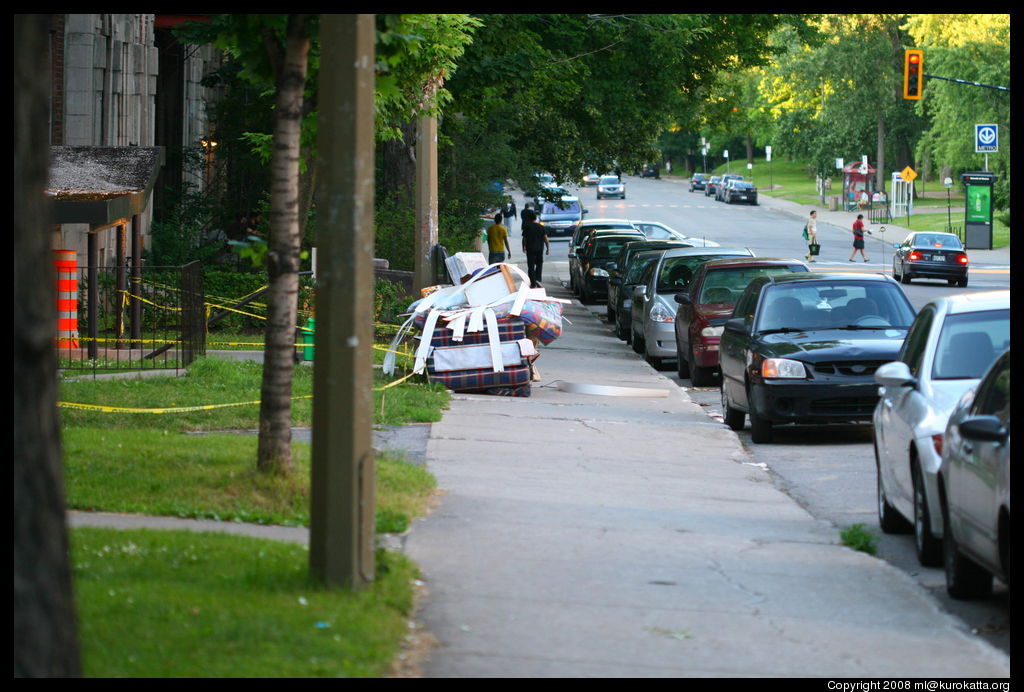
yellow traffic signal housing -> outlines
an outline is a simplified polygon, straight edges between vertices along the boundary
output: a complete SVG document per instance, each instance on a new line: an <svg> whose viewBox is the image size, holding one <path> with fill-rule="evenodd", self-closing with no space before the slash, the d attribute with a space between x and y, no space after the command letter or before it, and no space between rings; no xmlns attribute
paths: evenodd
<svg viewBox="0 0 1024 692"><path fill-rule="evenodd" d="M906 49L905 54L904 65L903 98L906 99L919 100L922 95L924 81L923 66L923 51L919 49Z"/></svg>

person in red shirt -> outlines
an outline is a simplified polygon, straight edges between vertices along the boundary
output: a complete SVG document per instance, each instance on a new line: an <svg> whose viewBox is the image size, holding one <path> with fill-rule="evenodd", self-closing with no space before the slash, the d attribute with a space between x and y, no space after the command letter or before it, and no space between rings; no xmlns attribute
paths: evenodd
<svg viewBox="0 0 1024 692"><path fill-rule="evenodd" d="M853 225L853 237L854 235L853 248L854 248L849 261L853 262L858 251L859 251L865 263L869 261L864 251L864 232L871 233L865 229L863 221L863 214L858 214L857 218Z"/></svg>

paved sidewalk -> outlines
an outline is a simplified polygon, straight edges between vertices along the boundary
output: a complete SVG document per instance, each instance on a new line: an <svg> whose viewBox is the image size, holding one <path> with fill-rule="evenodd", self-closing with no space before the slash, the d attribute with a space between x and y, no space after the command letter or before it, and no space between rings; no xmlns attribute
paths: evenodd
<svg viewBox="0 0 1024 692"><path fill-rule="evenodd" d="M569 307L563 337L544 349L538 363L542 381L525 400L458 394L441 422L433 424L426 456L444 494L439 508L413 525L404 549L422 567L426 590L419 619L439 642L424 670L428 677L1008 677L1009 658L967 632L906 575L882 561L840 546L836 528L816 520L772 484L766 472L749 464L735 433L709 419L673 382L656 372L619 342L604 325L577 303ZM658 390L662 397L596 396L562 391L559 381ZM553 275L544 282L550 294L566 295Z"/></svg>

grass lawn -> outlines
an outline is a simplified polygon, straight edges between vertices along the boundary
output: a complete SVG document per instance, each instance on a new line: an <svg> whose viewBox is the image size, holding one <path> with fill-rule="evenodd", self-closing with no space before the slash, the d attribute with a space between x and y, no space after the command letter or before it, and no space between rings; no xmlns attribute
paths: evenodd
<svg viewBox="0 0 1024 692"><path fill-rule="evenodd" d="M385 675L399 651L414 602L413 582L418 576L415 566L403 556L378 551L376 580L359 592L323 589L309 582L307 546L275 541L210 533L80 528L71 532L71 550L84 674L91 678L244 677L373 677Z"/></svg>
<svg viewBox="0 0 1024 692"><path fill-rule="evenodd" d="M320 589L309 582L307 547L215 533L164 531L121 531L80 528L72 531L72 551L84 668L89 677L343 677L384 675L401 646L414 596L415 566L401 556L378 551L376 580L358 594ZM200 359L181 377L61 382L61 401L117 409L61 409L67 507L75 509L309 526L310 443L293 441L293 474L265 475L255 470L258 405L261 364ZM437 486L428 470L406 463L398 456L383 454L376 459L376 532L405 531L414 517L424 515ZM406 383L376 393L375 419L380 425L439 420L449 396L442 386ZM295 372L293 394L304 397L312 390L312 369L300 366ZM120 409L167 409L226 403L245 404L187 412L131 413ZM293 401L293 424L308 425L312 416L310 399ZM388 381L378 374L377 388Z"/></svg>

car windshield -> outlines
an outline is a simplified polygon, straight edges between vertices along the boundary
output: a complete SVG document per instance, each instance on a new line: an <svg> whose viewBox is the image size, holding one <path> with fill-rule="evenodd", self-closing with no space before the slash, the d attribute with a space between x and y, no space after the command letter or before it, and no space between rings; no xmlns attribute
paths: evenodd
<svg viewBox="0 0 1024 692"><path fill-rule="evenodd" d="M914 319L913 310L897 286L882 282L823 281L778 284L765 289L757 323L757 331L806 331L830 329L907 329Z"/></svg>
<svg viewBox="0 0 1024 692"><path fill-rule="evenodd" d="M563 200L556 202L548 201L543 204L542 215L565 214L572 213L578 213L580 210L579 202L575 200L570 201Z"/></svg>
<svg viewBox="0 0 1024 692"><path fill-rule="evenodd" d="M1010 318L1009 309L949 315L945 320L937 343L931 378L938 380L981 378L988 368L1003 351L1010 346Z"/></svg>
<svg viewBox="0 0 1024 692"><path fill-rule="evenodd" d="M613 184L619 184L619 179L615 176L602 176L600 180L600 184L604 185Z"/></svg>
<svg viewBox="0 0 1024 692"><path fill-rule="evenodd" d="M623 283L633 285L639 284L644 271L650 264L657 260L659 255L655 254L649 255L637 255L631 262Z"/></svg>
<svg viewBox="0 0 1024 692"><path fill-rule="evenodd" d="M692 256L667 257L662 264L658 278L656 289L658 293L680 292L686 290L694 274L702 263L722 256L706 255L696 255Z"/></svg>
<svg viewBox="0 0 1024 692"><path fill-rule="evenodd" d="M718 269L708 272L705 276L697 302L701 304L718 303L736 303L743 291L752 280L760 276L772 275L792 272L793 268L786 265L777 265L773 266L745 267Z"/></svg>
<svg viewBox="0 0 1024 692"><path fill-rule="evenodd" d="M631 240L630 238L599 238L595 240L592 250L591 259L596 260L608 260L617 257L623 245Z"/></svg>
<svg viewBox="0 0 1024 692"><path fill-rule="evenodd" d="M962 249L962 245L959 239L955 235L941 234L917 234L914 239L913 245L916 247L933 247L953 249Z"/></svg>

